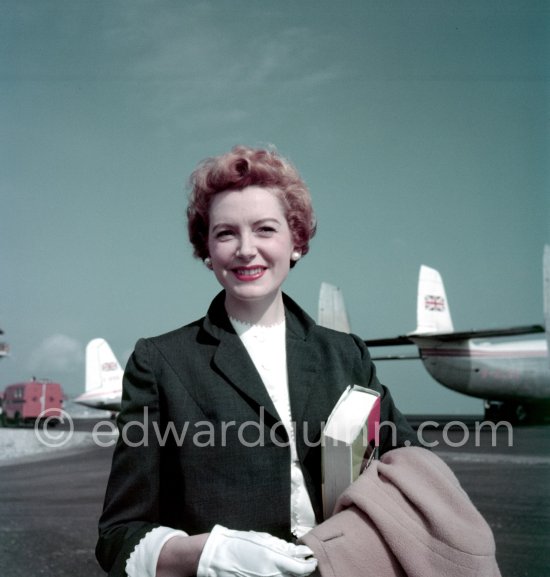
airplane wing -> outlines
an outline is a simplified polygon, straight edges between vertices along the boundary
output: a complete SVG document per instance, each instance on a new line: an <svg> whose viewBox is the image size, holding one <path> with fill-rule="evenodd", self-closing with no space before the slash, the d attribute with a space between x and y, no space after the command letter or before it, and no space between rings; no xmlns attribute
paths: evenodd
<svg viewBox="0 0 550 577"><path fill-rule="evenodd" d="M550 350L550 245L546 245L544 252L543 262L544 280L544 313L546 328L538 324L491 329L455 331L443 281L438 271L424 265L420 267L417 298L417 329L410 333L389 338L369 339L364 341L368 347L379 347L411 345L421 346L428 341L451 342L465 341L471 339L493 338L545 333ZM349 324L341 291L331 285L323 282L319 302L319 324L340 330L349 330ZM420 358L419 356L399 355L389 355L374 358L372 360L398 360ZM345 329L335 325L341 318L345 319Z"/></svg>
<svg viewBox="0 0 550 577"><path fill-rule="evenodd" d="M400 336L380 339L374 339L364 340L365 344L369 347L397 346L404 345L410 345L414 343L407 335Z"/></svg>
<svg viewBox="0 0 550 577"><path fill-rule="evenodd" d="M370 347L389 346L395 346L415 344L423 339L430 340L438 340L446 342L459 341L475 338L489 338L515 336L531 334L544 333L546 329L541 325L528 325L498 329L473 330L467 331L443 333L425 333L419 334L413 333L391 338L365 340L366 345Z"/></svg>
<svg viewBox="0 0 550 577"><path fill-rule="evenodd" d="M408 334L391 338L365 340L367 346L372 347L420 344L424 341L457 342L472 339L506 337L542 333L546 332L542 325L528 325L503 328L462 331L455 331L444 285L440 273L435 269L422 265L420 269L417 298L417 326L416 330ZM550 270L550 249L546 246L545 255L545 269ZM544 293L549 295L550 289L546 288ZM546 285L550 286L550 281L546 281ZM550 278L550 272L545 275Z"/></svg>

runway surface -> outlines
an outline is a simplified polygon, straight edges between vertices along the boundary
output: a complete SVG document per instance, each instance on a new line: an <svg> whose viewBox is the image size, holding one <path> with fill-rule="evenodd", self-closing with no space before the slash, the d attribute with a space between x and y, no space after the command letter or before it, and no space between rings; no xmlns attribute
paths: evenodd
<svg viewBox="0 0 550 577"><path fill-rule="evenodd" d="M439 417L410 418L426 442L449 464L476 505L492 527L497 545L497 557L503 577L550 577L550 426L500 427L495 431L487 427L480 428L477 418ZM95 560L94 551L97 533L96 527L110 465L112 449L92 444L23 463L5 464L0 467L0 576L5 577L41 576L64 577L99 577L104 575ZM91 431L95 422L91 420L76 421L76 430Z"/></svg>

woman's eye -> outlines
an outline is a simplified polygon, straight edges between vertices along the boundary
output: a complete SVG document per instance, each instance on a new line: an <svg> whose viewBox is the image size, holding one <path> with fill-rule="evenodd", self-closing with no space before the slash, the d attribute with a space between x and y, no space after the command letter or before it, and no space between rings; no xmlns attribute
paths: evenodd
<svg viewBox="0 0 550 577"><path fill-rule="evenodd" d="M263 226L262 228L261 226L258 230L259 233L265 236L268 236L276 232L276 230L274 227L268 226Z"/></svg>
<svg viewBox="0 0 550 577"><path fill-rule="evenodd" d="M222 239L231 237L233 235L233 231L229 230L222 230L216 233L216 238L218 239Z"/></svg>

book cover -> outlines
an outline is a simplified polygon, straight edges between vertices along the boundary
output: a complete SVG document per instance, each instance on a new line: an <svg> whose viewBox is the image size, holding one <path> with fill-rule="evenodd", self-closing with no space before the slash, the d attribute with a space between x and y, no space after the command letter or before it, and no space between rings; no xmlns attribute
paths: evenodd
<svg viewBox="0 0 550 577"><path fill-rule="evenodd" d="M340 495L359 475L363 469L377 453L377 430L380 419L380 394L374 390L356 385L349 385L343 393L331 413L322 432L323 504L325 519L331 516L337 499Z"/></svg>

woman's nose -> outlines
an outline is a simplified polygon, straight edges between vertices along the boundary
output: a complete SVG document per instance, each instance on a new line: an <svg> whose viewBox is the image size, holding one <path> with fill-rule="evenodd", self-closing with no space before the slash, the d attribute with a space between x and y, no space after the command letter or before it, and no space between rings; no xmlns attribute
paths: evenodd
<svg viewBox="0 0 550 577"><path fill-rule="evenodd" d="M245 234L240 237L240 242L237 248L236 255L241 258L246 259L251 259L256 256L257 250L255 244L251 235Z"/></svg>

